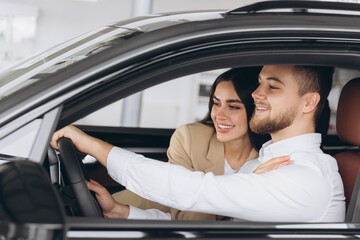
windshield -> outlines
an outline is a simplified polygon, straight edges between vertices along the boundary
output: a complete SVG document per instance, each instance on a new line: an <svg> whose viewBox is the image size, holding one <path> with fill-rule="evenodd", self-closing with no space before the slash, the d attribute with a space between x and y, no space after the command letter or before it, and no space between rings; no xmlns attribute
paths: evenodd
<svg viewBox="0 0 360 240"><path fill-rule="evenodd" d="M93 54L101 51L113 45L117 44L142 32L121 28L117 28L113 27L104 27L88 33L59 45L52 48L47 51L32 56L20 62L3 69L0 73L0 100L18 90L46 76L87 57Z"/></svg>

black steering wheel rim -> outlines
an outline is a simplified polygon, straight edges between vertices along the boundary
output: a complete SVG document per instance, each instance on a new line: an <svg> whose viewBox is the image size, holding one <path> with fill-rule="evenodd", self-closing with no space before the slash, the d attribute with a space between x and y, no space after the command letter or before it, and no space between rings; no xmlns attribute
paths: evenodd
<svg viewBox="0 0 360 240"><path fill-rule="evenodd" d="M96 199L90 192L85 181L89 180L84 175L83 168L84 170L83 162L78 158L77 152L71 139L63 137L58 140L58 147L60 154L62 163L65 170L67 174L68 179L68 183L72 190L78 202L78 206L83 216L88 217L103 217L102 211Z"/></svg>

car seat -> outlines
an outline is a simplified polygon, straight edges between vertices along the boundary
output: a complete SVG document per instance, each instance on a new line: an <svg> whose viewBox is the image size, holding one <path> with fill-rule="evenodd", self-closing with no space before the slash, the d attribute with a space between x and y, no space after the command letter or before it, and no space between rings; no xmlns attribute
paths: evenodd
<svg viewBox="0 0 360 240"><path fill-rule="evenodd" d="M360 174L359 170L360 164L360 156L359 152L360 140L360 78L356 78L351 80L344 86L340 95L337 112L336 126L339 137L345 142L352 144L356 148L352 151L342 152L334 155L338 163L339 171L343 181L346 200L347 211L345 221L348 222L360 222L360 199L359 195L360 181Z"/></svg>
<svg viewBox="0 0 360 240"><path fill-rule="evenodd" d="M330 121L331 111L330 107L329 102L327 99L326 101L323 108L323 109L319 118L317 121L315 130L316 132L321 134L322 138L322 143L321 147L323 150L323 145L325 140L326 140L327 133L330 125Z"/></svg>

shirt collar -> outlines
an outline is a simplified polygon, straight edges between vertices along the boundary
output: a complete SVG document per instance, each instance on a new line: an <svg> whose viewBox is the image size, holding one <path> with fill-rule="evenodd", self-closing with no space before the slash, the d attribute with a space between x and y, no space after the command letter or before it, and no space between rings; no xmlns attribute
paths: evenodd
<svg viewBox="0 0 360 240"><path fill-rule="evenodd" d="M297 150L311 145L315 145L320 148L321 142L321 134L317 133L308 133L310 134L305 134L285 139L274 143L270 139L268 142L264 143L262 147L259 152L259 163L263 163L275 157L289 155Z"/></svg>

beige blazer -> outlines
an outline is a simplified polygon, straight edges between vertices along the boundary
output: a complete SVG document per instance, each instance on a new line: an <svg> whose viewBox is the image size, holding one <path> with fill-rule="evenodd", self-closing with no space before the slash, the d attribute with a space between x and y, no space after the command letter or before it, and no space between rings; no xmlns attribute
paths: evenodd
<svg viewBox="0 0 360 240"><path fill-rule="evenodd" d="M167 153L169 162L183 166L188 169L193 171L212 172L216 175L224 175L224 162L225 158L224 151L224 145L217 140L215 132L212 127L199 123L190 123L177 128L171 138L169 147ZM127 190L125 190L113 195L116 200L121 203L130 205L144 209L156 208L166 212L170 211L168 208L156 203L146 200L135 194ZM216 216L209 214L180 211L176 209L171 209L172 219L181 220L216 220ZM258 154L254 148L249 157L249 159L257 158Z"/></svg>

